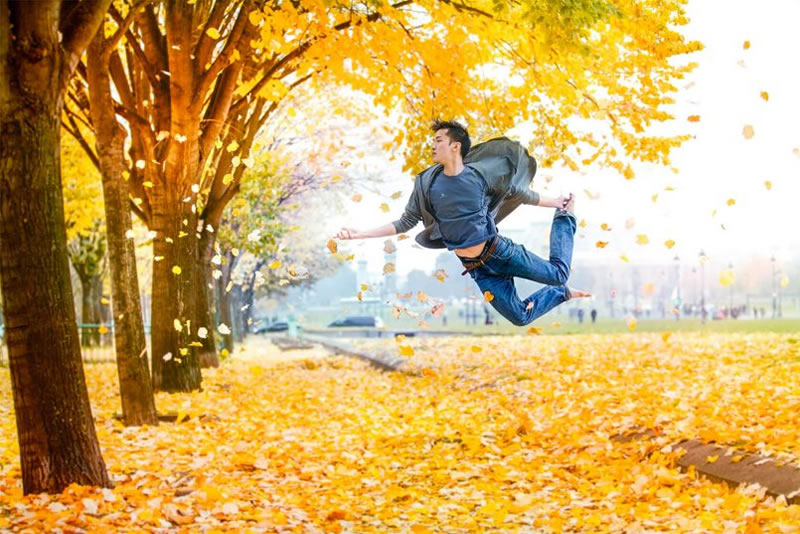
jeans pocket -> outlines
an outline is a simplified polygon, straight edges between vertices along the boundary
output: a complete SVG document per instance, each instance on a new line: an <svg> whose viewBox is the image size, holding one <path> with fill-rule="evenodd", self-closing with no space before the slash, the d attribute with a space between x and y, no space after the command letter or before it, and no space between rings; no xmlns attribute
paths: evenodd
<svg viewBox="0 0 800 534"><path fill-rule="evenodd" d="M512 256L514 252L515 245L509 240L501 236L497 245L494 251L490 255L490 259L498 260L500 262L505 262L509 260Z"/></svg>

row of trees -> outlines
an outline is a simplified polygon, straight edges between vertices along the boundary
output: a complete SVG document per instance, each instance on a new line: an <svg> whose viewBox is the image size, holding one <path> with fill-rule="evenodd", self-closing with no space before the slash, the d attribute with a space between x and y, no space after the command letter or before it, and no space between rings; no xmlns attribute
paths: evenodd
<svg viewBox="0 0 800 534"><path fill-rule="evenodd" d="M393 145L402 149L409 169L425 160L427 125L435 115L465 117L476 137L502 133L521 121L533 121L543 164L604 162L632 175L624 156L664 162L681 137L650 137L643 130L649 123L671 118L662 108L675 81L691 67L673 58L699 48L676 31L685 21L680 0L578 0L571 2L524 2L412 0L342 3L319 0L268 2L261 0L40 0L33 10L27 2L0 1L0 273L25 493L60 490L71 482L106 486L110 484L94 430L81 360L70 286L60 168L61 125L77 137L100 169L122 404L125 424L156 424L153 390L180 392L200 388L200 363L214 364L217 357L211 313L218 240L228 205L242 192L245 170L254 164L258 131L297 90L326 91L343 85L370 95L378 108L402 111ZM152 370L148 368L130 217L131 211L154 233L152 291ZM609 127L605 139L579 130L572 118L603 118ZM505 76L487 77L486 66ZM348 113L346 101L337 108Z"/></svg>

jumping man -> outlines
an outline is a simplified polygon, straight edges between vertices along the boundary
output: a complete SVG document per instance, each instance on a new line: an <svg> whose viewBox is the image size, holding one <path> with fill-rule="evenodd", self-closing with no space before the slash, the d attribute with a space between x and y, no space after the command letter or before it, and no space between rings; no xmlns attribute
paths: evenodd
<svg viewBox="0 0 800 534"><path fill-rule="evenodd" d="M529 188L536 170L536 162L519 143L503 137L490 140L472 147L468 133L458 122L436 120L432 127L434 133L432 157L435 164L417 175L412 193L401 219L366 231L343 227L335 237L342 240L384 237L406 232L422 220L426 228L415 238L418 243L427 248L447 248L454 251L470 275L484 294L491 295L490 303L500 314L517 326L527 325L560 304L572 298L591 296L588 292L566 287L570 272L576 221L574 214L574 196L552 198L541 196ZM544 260L498 233L496 225L521 204L556 208L550 234L550 259ZM548 285L522 300L518 297L514 282L514 276Z"/></svg>

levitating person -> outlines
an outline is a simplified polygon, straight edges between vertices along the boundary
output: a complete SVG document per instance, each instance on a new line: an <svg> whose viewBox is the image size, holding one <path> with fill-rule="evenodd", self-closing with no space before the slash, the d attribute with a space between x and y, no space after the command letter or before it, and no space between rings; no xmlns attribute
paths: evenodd
<svg viewBox="0 0 800 534"><path fill-rule="evenodd" d="M525 326L570 298L589 297L590 293L568 287L576 224L574 195L555 197L543 197L529 188L536 170L536 162L519 143L504 137L489 140L472 147L467 130L457 122L436 120L431 128L434 132L432 158L435 164L417 175L414 188L401 218L391 223L367 230L343 228L334 236L341 240L385 237L410 231L421 219L426 228L416 236L417 243L427 248L446 248L454 252L470 275L495 309L514 325ZM522 204L555 209L550 235L550 257L546 261L498 233L496 224ZM547 285L526 298L520 300L515 287L514 277L527 279Z"/></svg>

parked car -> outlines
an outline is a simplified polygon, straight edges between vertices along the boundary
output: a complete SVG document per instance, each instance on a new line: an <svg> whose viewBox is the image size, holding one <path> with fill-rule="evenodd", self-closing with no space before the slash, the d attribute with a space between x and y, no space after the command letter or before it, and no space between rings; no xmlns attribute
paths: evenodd
<svg viewBox="0 0 800 534"><path fill-rule="evenodd" d="M384 321L379 317L373 316L349 316L344 318L338 319L330 323L327 327L359 327L384 328Z"/></svg>
<svg viewBox="0 0 800 534"><path fill-rule="evenodd" d="M277 321L270 324L261 324L254 328L252 331L257 334L265 333L278 332L283 332L288 331L289 327L288 322L284 321ZM302 328L299 324L297 328Z"/></svg>

